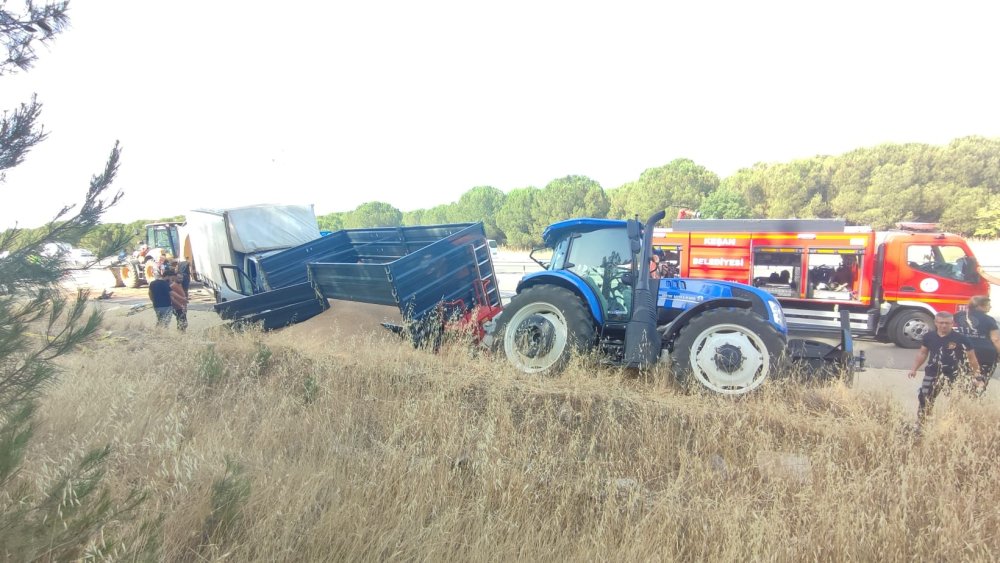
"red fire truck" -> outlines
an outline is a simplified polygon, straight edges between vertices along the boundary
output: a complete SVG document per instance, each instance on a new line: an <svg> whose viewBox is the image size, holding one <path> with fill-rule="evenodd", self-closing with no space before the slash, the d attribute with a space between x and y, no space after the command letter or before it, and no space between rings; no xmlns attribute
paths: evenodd
<svg viewBox="0 0 1000 563"><path fill-rule="evenodd" d="M730 280L755 285L775 295L782 304L790 328L800 330L836 330L839 326L839 311L848 310L853 331L889 340L904 348L919 347L922 335L933 327L933 314L938 311L955 312L964 308L972 295L989 295L989 282L984 278L966 241L958 235L936 232L921 232L914 229L877 232L868 227L848 227L843 220L829 219L732 220L676 219L670 229L656 229L653 242L659 275Z"/></svg>

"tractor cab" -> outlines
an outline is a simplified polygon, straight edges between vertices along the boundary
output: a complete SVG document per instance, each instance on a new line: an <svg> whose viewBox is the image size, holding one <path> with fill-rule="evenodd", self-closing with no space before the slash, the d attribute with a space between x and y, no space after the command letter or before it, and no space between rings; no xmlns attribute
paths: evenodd
<svg viewBox="0 0 1000 563"><path fill-rule="evenodd" d="M574 273L591 289L598 301L603 318L610 322L628 322L633 306L633 294L638 267L638 246L630 239L626 221L601 219L573 219L553 224L544 231L543 236L547 249L551 249L551 255L546 262L536 257L540 250L533 251L530 257L549 271L566 271Z"/></svg>
<svg viewBox="0 0 1000 563"><path fill-rule="evenodd" d="M166 222L162 223L152 223L145 226L146 233L144 239L139 242L147 245L151 249L163 249L167 251L174 257L180 257L182 254L180 237L178 231L178 226L184 224L176 222Z"/></svg>

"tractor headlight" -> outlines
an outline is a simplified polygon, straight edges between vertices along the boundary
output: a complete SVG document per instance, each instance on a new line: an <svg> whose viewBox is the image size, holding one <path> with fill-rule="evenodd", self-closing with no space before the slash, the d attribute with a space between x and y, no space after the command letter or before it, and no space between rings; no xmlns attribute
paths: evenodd
<svg viewBox="0 0 1000 563"><path fill-rule="evenodd" d="M770 309L774 322L780 326L784 331L787 327L783 313L779 303L775 301L768 301L768 305Z"/></svg>

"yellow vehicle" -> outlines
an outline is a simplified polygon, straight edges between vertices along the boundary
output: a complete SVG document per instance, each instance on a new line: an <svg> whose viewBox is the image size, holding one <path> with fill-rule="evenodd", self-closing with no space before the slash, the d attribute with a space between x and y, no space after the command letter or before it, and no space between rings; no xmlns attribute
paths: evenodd
<svg viewBox="0 0 1000 563"><path fill-rule="evenodd" d="M139 240L139 248L130 255L123 253L110 269L115 279L116 287L124 287L137 288L155 278L156 269L160 266L160 257L164 255L166 262L177 260L181 272L187 270L193 279L198 279L192 256L191 243L183 222L159 222L145 225L144 237Z"/></svg>

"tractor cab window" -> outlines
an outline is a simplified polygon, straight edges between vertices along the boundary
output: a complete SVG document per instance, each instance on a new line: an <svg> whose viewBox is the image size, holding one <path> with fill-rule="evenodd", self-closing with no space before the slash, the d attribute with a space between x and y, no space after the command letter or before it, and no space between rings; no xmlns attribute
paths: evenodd
<svg viewBox="0 0 1000 563"><path fill-rule="evenodd" d="M766 291L777 297L799 297L802 278L802 249L786 247L758 247L753 250L753 260L752 277L753 285Z"/></svg>
<svg viewBox="0 0 1000 563"><path fill-rule="evenodd" d="M169 229L162 226L158 226L154 227L147 227L147 235L146 239L151 248L160 248L169 249L173 248Z"/></svg>
<svg viewBox="0 0 1000 563"><path fill-rule="evenodd" d="M575 273L585 281L596 293L609 320L628 321L632 302L632 286L627 279L632 272L633 258L625 229L603 229L571 235L561 242L568 242L562 268ZM556 245L555 254L558 258L561 244ZM553 258L553 265L559 260Z"/></svg>
<svg viewBox="0 0 1000 563"><path fill-rule="evenodd" d="M564 238L553 248L547 264L549 270L562 270L564 267L565 260L571 237Z"/></svg>
<svg viewBox="0 0 1000 563"><path fill-rule="evenodd" d="M957 246L921 245L909 245L907 249L907 263L910 268L923 272L960 281L978 282L978 274L974 265L974 259L966 254L965 250Z"/></svg>

